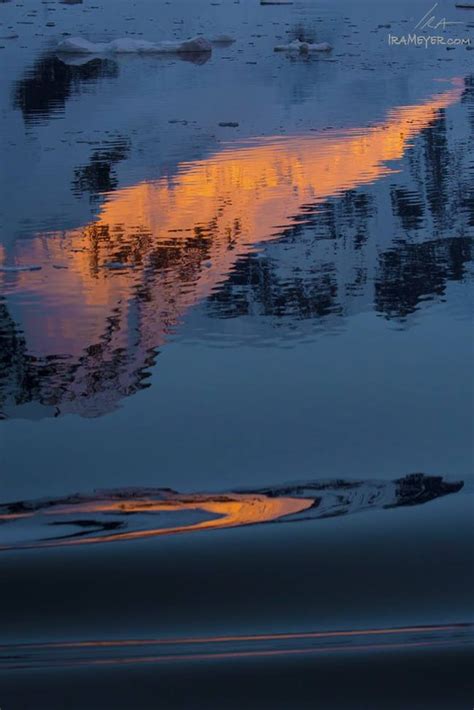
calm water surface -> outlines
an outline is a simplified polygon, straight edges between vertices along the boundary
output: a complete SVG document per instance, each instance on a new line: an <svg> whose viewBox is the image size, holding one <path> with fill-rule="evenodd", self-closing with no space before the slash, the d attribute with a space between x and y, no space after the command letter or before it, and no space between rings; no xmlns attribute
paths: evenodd
<svg viewBox="0 0 474 710"><path fill-rule="evenodd" d="M252 1L155 1L0 4L0 46L7 70L0 79L3 154L0 251L0 545L4 597L0 628L0 706L7 708L346 708L464 708L473 703L468 668L472 637L472 428L473 422L472 239L474 231L474 91L471 50L388 46L387 33L408 33L427 9L425 3L325 2L263 7ZM99 42L125 36L156 41L232 33L236 42L190 60L141 56L59 57L53 49L67 32ZM334 44L332 53L315 56L274 55L273 46L297 37ZM443 30L449 36L472 37L473 15L444 1L435 12L461 24Z"/></svg>

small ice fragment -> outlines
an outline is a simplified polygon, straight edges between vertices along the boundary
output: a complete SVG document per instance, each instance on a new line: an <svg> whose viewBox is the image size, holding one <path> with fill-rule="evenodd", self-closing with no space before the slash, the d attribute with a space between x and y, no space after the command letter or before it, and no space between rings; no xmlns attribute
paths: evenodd
<svg viewBox="0 0 474 710"><path fill-rule="evenodd" d="M218 35L216 36L211 40L212 44L231 44L235 42L236 40L232 36L223 34L222 35Z"/></svg>
<svg viewBox="0 0 474 710"><path fill-rule="evenodd" d="M300 46L302 43L298 40L296 40L286 45L278 45L274 47L274 51L277 52L281 52L300 51Z"/></svg>
<svg viewBox="0 0 474 710"><path fill-rule="evenodd" d="M108 44L109 50L117 54L138 53L148 53L153 52L156 46L154 43L142 40L138 40L126 38L114 40Z"/></svg>
<svg viewBox="0 0 474 710"><path fill-rule="evenodd" d="M92 54L107 52L110 44L104 43L93 43L83 38L77 37L69 37L62 41L61 41L57 47L56 51L60 53L83 54Z"/></svg>
<svg viewBox="0 0 474 710"><path fill-rule="evenodd" d="M155 43L142 40L138 40L127 38L122 38L114 40L108 43L94 43L79 37L70 37L60 42L56 49L57 53L82 54L100 54L104 53L127 54L165 54L210 53L212 50L212 43L204 37L198 36L181 42L177 41L166 41Z"/></svg>
<svg viewBox="0 0 474 710"><path fill-rule="evenodd" d="M198 36L194 38L180 43L180 47L177 51L180 53L189 53L212 52L212 46L209 40L201 36Z"/></svg>
<svg viewBox="0 0 474 710"><path fill-rule="evenodd" d="M103 59L103 55L101 53L97 54L78 54L70 53L72 54L57 52L57 56L60 61L64 64L68 66L84 66L89 63L98 59Z"/></svg>
<svg viewBox="0 0 474 710"><path fill-rule="evenodd" d="M314 52L327 52L332 50L332 46L327 42L322 42L320 43L302 43L308 45L301 51Z"/></svg>

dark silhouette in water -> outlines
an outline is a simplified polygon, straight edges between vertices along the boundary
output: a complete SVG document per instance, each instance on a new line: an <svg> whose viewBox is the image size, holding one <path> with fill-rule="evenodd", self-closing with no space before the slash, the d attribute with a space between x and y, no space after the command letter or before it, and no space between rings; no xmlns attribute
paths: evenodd
<svg viewBox="0 0 474 710"><path fill-rule="evenodd" d="M67 56L57 56L53 54L47 54L40 57L22 79L16 82L13 93L13 106L21 110L25 121L29 123L40 120L46 120L63 114L67 102L75 93L79 93L84 85L92 85L103 79L113 79L119 76L119 66L117 62L109 58L103 57L82 58L78 59ZM210 55L205 55L182 54L179 59L196 64L203 64L207 62Z"/></svg>
<svg viewBox="0 0 474 710"><path fill-rule="evenodd" d="M123 139L116 142L111 145L94 151L90 159L88 164L80 167L75 170L72 185L73 193L79 196L85 193L89 193L91 201L97 201L102 193L110 192L118 188L118 180L113 167L119 162L125 160L128 155L130 147L129 141Z"/></svg>
<svg viewBox="0 0 474 710"><path fill-rule="evenodd" d="M404 318L411 313L415 312L423 296L444 296L448 281L461 281L464 275L466 264L472 260L473 239L466 237L440 239L419 244L399 243L397 247L381 254L379 260L379 272L375 285L375 309L389 318Z"/></svg>
<svg viewBox="0 0 474 710"><path fill-rule="evenodd" d="M403 229L408 232L408 231L419 228L422 224L424 215L423 198L419 193L413 192L403 188L394 188L391 193L393 214L400 219Z"/></svg>
<svg viewBox="0 0 474 710"><path fill-rule="evenodd" d="M15 85L13 98L14 106L22 111L26 123L41 120L45 120L62 113L69 98L75 93L79 92L84 84L92 84L103 78L111 79L118 76L118 66L115 61L105 58L94 58L84 63L75 65L67 64L54 55L47 54L41 57L27 74Z"/></svg>

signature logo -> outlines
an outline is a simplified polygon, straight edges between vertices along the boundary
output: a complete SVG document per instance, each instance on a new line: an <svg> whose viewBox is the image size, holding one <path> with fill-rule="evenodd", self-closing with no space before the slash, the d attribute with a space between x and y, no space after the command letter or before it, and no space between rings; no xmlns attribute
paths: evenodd
<svg viewBox="0 0 474 710"><path fill-rule="evenodd" d="M444 17L439 20L434 13L439 4L437 1L419 21L415 26L414 29L423 30L427 29L436 30L443 29L441 30L446 30L448 26L464 24L463 22L449 21Z"/></svg>
<svg viewBox="0 0 474 710"><path fill-rule="evenodd" d="M391 46L408 46L410 45L427 48L431 46L443 46L449 49L453 49L457 46L471 46L471 39L467 37L452 36L440 33L455 25L464 25L464 22L448 20L446 17L439 17L436 13L439 4L437 1L423 16L417 23L411 33L406 35L394 35L390 33L388 36L388 44ZM438 34L433 33L437 30Z"/></svg>

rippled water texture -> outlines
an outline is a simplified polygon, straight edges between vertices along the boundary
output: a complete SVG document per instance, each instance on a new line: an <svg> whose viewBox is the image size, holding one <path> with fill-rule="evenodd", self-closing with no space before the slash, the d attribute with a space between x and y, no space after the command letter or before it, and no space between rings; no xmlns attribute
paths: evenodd
<svg viewBox="0 0 474 710"><path fill-rule="evenodd" d="M474 229L474 93L472 51L468 46L389 47L387 35L409 33L428 9L423 0L396 3L300 0L278 6L250 0L163 0L32 1L0 3L0 50L6 68L0 79L2 166L0 257L0 548L3 601L0 614L0 707L7 709L210 708L460 710L472 704L472 442L473 406L472 240ZM99 43L125 37L156 42L230 34L236 42L215 42L210 53L189 56L63 55L54 48L71 33ZM474 12L442 0L434 10L442 37L472 37ZM303 54L272 51L294 39L332 44L330 52Z"/></svg>

